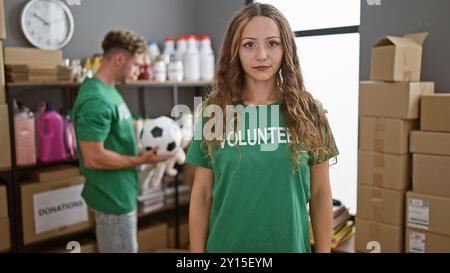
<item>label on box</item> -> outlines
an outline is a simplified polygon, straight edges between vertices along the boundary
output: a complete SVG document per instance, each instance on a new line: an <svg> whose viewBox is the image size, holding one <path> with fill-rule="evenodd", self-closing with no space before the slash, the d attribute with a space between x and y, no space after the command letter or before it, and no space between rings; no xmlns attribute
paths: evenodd
<svg viewBox="0 0 450 273"><path fill-rule="evenodd" d="M425 244L426 235L421 233L418 233L410 231L409 234L409 252L416 253L425 253Z"/></svg>
<svg viewBox="0 0 450 273"><path fill-rule="evenodd" d="M38 234L52 230L81 223L88 221L88 209L86 204L81 196L83 185L74 186L65 188L41 193L33 195L34 214L36 234Z"/></svg>
<svg viewBox="0 0 450 273"><path fill-rule="evenodd" d="M421 229L428 230L429 220L429 200L415 199L412 198L408 200L408 226Z"/></svg>

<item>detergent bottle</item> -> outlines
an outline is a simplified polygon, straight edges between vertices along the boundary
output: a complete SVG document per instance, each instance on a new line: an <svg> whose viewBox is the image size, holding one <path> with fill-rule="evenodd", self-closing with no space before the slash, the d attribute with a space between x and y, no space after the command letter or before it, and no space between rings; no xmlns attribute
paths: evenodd
<svg viewBox="0 0 450 273"><path fill-rule="evenodd" d="M18 107L17 111L14 117L14 133L15 139L16 159L16 163L18 166L31 165L36 163L36 156L35 133L35 122L34 115L28 108L24 107L21 103L17 103Z"/></svg>
<svg viewBox="0 0 450 273"><path fill-rule="evenodd" d="M38 124L38 130L40 146L39 157L40 162L45 163L67 160L67 156L64 138L64 121L61 115L55 111L53 106L51 103L47 103L45 112L39 117Z"/></svg>

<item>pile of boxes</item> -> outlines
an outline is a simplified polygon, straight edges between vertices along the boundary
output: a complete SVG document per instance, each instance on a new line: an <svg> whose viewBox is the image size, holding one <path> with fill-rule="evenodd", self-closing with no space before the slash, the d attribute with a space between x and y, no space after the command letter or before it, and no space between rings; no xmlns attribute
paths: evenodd
<svg viewBox="0 0 450 273"><path fill-rule="evenodd" d="M450 145L450 94L423 95L421 102L421 130L411 132L411 153L413 153L413 180L412 191L407 193L406 204L406 217L405 248L406 252L424 253L429 252L450 252Z"/></svg>
<svg viewBox="0 0 450 273"><path fill-rule="evenodd" d="M6 38L5 22L4 9L4 1L0 0L0 152L0 169L4 170L11 168L11 158L10 135L10 131L8 117L8 107L6 99L5 76L4 69L3 46L3 42Z"/></svg>
<svg viewBox="0 0 450 273"><path fill-rule="evenodd" d="M422 51L422 44L426 37L426 32L398 37L387 36L376 44L372 50L371 81L360 82L359 107L360 116L359 139L357 213L356 224L356 252L369 252L373 250L370 246L377 245L377 251L384 252L404 252L405 210L405 200L406 194L411 188L411 156L409 152L409 136L410 132L419 128L420 96L434 93L434 82L420 82L420 78Z"/></svg>

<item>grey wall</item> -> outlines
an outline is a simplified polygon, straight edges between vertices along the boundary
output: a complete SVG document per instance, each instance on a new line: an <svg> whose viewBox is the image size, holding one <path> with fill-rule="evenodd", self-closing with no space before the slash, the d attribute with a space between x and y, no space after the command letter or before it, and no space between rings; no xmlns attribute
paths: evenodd
<svg viewBox="0 0 450 273"><path fill-rule="evenodd" d="M81 6L70 6L75 22L75 30L73 38L63 50L65 58L85 58L96 53L101 53L101 42L104 36L109 30L118 28L132 30L148 39L155 39L161 41L167 36L175 37L188 34L205 35L211 35L213 47L217 57L225 26L234 11L245 5L245 0L115 0L81 0ZM7 31L7 39L4 46L31 46L24 37L19 23L21 9L28 0L5 0L5 16ZM170 114L171 98L171 89L148 89L146 99L147 114L151 116L166 115ZM136 90L132 89L121 90L132 112L137 115L139 99ZM42 100L52 100L58 108L62 107L64 98L62 94L53 90L40 90ZM32 109L36 108L38 104L35 94L30 90L29 92L19 92L18 98ZM193 106L194 89L190 88L180 89L179 99L180 103Z"/></svg>
<svg viewBox="0 0 450 273"><path fill-rule="evenodd" d="M360 76L361 80L365 80L369 79L370 73L370 51L374 43L383 36L388 35L402 36L404 34L414 32L429 32L429 36L425 42L423 50L422 81L436 81L436 92L450 92L450 17L448 13L450 10L450 1L446 0L381 0L381 6L371 6L367 5L366 1L362 0L361 11L361 25L360 29L361 37L361 43Z"/></svg>

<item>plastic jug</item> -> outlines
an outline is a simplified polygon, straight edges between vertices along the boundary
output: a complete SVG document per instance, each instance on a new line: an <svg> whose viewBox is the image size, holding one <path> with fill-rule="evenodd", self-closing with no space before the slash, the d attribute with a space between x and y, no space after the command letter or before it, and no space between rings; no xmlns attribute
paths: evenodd
<svg viewBox="0 0 450 273"><path fill-rule="evenodd" d="M38 132L40 141L40 145L39 158L40 162L46 163L66 160L67 156L64 138L64 121L61 115L55 111L51 103L47 103L45 112L41 115L38 121Z"/></svg>
<svg viewBox="0 0 450 273"><path fill-rule="evenodd" d="M19 112L15 114L14 121L15 146L16 152L16 163L18 166L31 165L36 163L36 156L35 133L35 121L33 113L27 108L19 104Z"/></svg>

